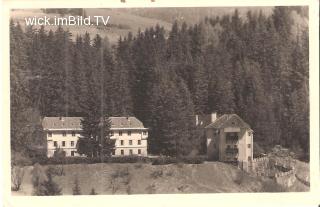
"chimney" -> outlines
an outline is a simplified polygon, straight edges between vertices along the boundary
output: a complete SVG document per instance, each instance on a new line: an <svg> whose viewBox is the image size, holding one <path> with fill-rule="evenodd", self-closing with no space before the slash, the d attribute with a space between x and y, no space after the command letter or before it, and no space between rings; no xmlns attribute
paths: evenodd
<svg viewBox="0 0 320 207"><path fill-rule="evenodd" d="M217 112L212 112L211 115L211 123L215 122L217 118Z"/></svg>

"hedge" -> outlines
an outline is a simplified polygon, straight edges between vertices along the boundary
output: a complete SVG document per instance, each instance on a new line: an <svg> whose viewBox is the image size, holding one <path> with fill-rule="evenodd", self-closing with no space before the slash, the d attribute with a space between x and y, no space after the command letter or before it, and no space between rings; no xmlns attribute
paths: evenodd
<svg viewBox="0 0 320 207"><path fill-rule="evenodd" d="M207 158L204 156L181 157L176 158L176 157L163 156L155 157L130 156L108 157L99 158L79 157L66 157L62 158L50 157L46 157L42 156L44 157L39 157L31 158L31 160L27 162L21 162L20 165L32 165L36 163L43 165L49 165L72 164L83 164L106 163L150 163L153 165L163 165L179 163L192 164L199 164L203 163Z"/></svg>

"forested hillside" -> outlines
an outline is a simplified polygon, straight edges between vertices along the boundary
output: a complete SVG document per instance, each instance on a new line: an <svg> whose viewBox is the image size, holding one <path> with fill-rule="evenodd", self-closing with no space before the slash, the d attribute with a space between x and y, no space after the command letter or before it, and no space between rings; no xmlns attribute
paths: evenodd
<svg viewBox="0 0 320 207"><path fill-rule="evenodd" d="M76 41L71 41L71 34L61 28L48 32L43 28L36 30L28 27L25 31L12 20L10 27L11 113L11 142L13 151L29 151L30 143L40 143L34 139L41 140L40 116L80 116L104 108L108 116L136 116L150 129L148 145L151 153L161 153L171 155L186 155L192 151L202 153L201 140L193 125L192 115L208 113L216 110L219 114L236 113L249 123L254 131L254 141L264 150L279 144L303 155L309 155L309 137L308 32L308 28L293 28L292 8L284 7L275 7L272 15L266 16L261 12L257 13L248 12L245 19L240 17L237 10L231 15L206 19L194 25L174 23L167 39L163 28L157 25L135 34L130 33L125 37L120 38L116 46L111 47L107 40L97 35L93 37L88 34L75 37ZM259 149L257 145L254 150Z"/></svg>

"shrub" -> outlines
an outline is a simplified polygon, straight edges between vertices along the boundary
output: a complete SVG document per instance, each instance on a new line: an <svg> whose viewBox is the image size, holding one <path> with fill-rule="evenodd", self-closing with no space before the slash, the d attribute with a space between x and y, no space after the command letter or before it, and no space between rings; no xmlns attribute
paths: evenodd
<svg viewBox="0 0 320 207"><path fill-rule="evenodd" d="M142 164L140 162L139 164L135 164L134 167L136 169L141 169L142 168Z"/></svg>
<svg viewBox="0 0 320 207"><path fill-rule="evenodd" d="M174 172L171 170L169 171L165 174L165 175L169 177L172 176L173 176Z"/></svg>
<svg viewBox="0 0 320 207"><path fill-rule="evenodd" d="M12 165L19 166L29 166L33 164L31 159L21 153L13 151L12 154L12 159L11 157L12 163Z"/></svg>
<svg viewBox="0 0 320 207"><path fill-rule="evenodd" d="M81 191L78 178L77 176L74 181L74 186L72 190L73 190L73 195L81 195Z"/></svg>
<svg viewBox="0 0 320 207"><path fill-rule="evenodd" d="M47 173L49 173L55 176L61 176L65 175L64 169L63 165L56 166L52 165L54 166L49 166L47 170Z"/></svg>
<svg viewBox="0 0 320 207"><path fill-rule="evenodd" d="M118 188L119 190L122 184L126 185L129 185L131 179L128 167L124 168L126 169L117 169L116 172L112 173L111 176L110 183L110 187L112 191L113 194L117 192ZM128 187L127 188L128 190ZM131 189L130 190L131 192Z"/></svg>
<svg viewBox="0 0 320 207"><path fill-rule="evenodd" d="M206 156L191 156L193 157L188 156L187 157L183 157L179 158L182 160L180 162L187 164L201 164L206 160Z"/></svg>
<svg viewBox="0 0 320 207"><path fill-rule="evenodd" d="M200 164L204 162L206 160L206 156L188 156L176 158L177 157L170 157L160 156L162 157L155 158L152 163L152 165L163 165L179 163L192 164Z"/></svg>
<svg viewBox="0 0 320 207"><path fill-rule="evenodd" d="M151 178L156 179L163 176L163 171L161 170L157 170L153 172L150 174L150 176Z"/></svg>
<svg viewBox="0 0 320 207"><path fill-rule="evenodd" d="M206 159L206 156L180 157L179 158L162 156L156 158L152 158L139 156L132 155L134 156L105 157L101 158L97 157L59 157L61 158L55 157L46 158L48 157L38 157L33 159L32 162L33 164L38 163L42 165L51 165L74 164L79 164L83 163L87 164L102 163L100 162L107 163L152 163L152 165L163 165L176 163L180 162L188 164L199 164L203 163Z"/></svg>
<svg viewBox="0 0 320 207"><path fill-rule="evenodd" d="M260 192L286 192L286 189L277 183L273 180L268 181L264 182L262 188L261 187Z"/></svg>
<svg viewBox="0 0 320 207"><path fill-rule="evenodd" d="M245 173L241 171L242 172L238 172L236 175L235 179L233 180L234 182L235 183L239 185L241 185L242 184L245 177L244 173L245 175Z"/></svg>
<svg viewBox="0 0 320 207"><path fill-rule="evenodd" d="M25 171L23 167L16 166L12 166L11 171L11 190L15 191L19 191L20 189L20 187L22 183Z"/></svg>
<svg viewBox="0 0 320 207"><path fill-rule="evenodd" d="M40 185L45 182L47 178L46 179L46 175L44 171L44 170L40 164L36 163L33 167L33 170L31 171L32 177L32 184L34 189L33 192L34 195L38 195L42 193L39 192L44 192L43 185Z"/></svg>
<svg viewBox="0 0 320 207"><path fill-rule="evenodd" d="M96 193L94 188L92 188L90 194L91 195L98 195L98 193Z"/></svg>
<svg viewBox="0 0 320 207"><path fill-rule="evenodd" d="M155 184L150 184L150 185L146 187L146 192L149 194L153 194L157 191L156 190Z"/></svg>
<svg viewBox="0 0 320 207"><path fill-rule="evenodd" d="M63 194L61 192L62 190L56 182L54 182L53 177L53 175L49 173L47 175L48 180L43 183L44 188L44 192L41 192L41 195L47 195L45 196L52 195L59 195Z"/></svg>
<svg viewBox="0 0 320 207"><path fill-rule="evenodd" d="M169 157L161 156L159 157L154 159L152 163L152 165L164 165L176 163L179 161L174 157Z"/></svg>

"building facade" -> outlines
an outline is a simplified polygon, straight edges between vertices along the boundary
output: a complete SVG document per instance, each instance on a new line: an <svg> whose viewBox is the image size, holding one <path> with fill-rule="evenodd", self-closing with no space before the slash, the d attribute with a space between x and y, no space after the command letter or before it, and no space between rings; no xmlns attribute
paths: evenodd
<svg viewBox="0 0 320 207"><path fill-rule="evenodd" d="M248 124L241 119L238 115L234 114L225 114L219 117L218 117L216 113L211 114L206 116L196 116L196 125L204 128L205 135L207 143L207 153L208 159L212 160L216 160L226 162L237 162L245 168L250 164L253 158L253 131Z"/></svg>
<svg viewBox="0 0 320 207"><path fill-rule="evenodd" d="M147 156L147 147L148 129L144 127L143 123L134 117L110 117L111 122L110 133L110 138L115 140L115 147L112 154L114 156L136 155L143 156ZM77 142L80 136L82 130L81 123L81 117L45 117L42 123L46 138L47 142L47 156L51 158L54 154L57 148L59 148L64 151L66 156L80 156L77 152Z"/></svg>

